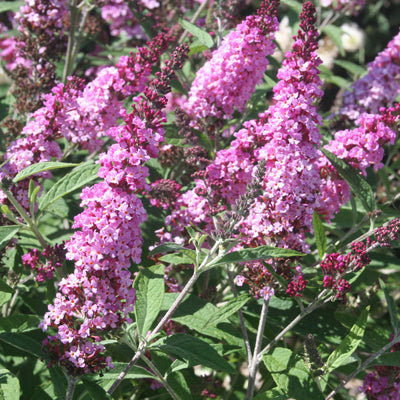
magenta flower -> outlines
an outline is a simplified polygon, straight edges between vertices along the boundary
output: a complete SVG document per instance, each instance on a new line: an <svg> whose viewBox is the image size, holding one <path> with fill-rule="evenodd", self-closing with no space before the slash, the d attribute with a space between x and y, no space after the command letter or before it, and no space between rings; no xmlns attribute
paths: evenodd
<svg viewBox="0 0 400 400"><path fill-rule="evenodd" d="M275 48L273 32L278 29L277 10L278 0L264 0L257 14L248 17L223 39L221 46L213 52L212 58L199 70L190 90L188 100L184 107L190 116L196 119L208 117L231 118L235 108L240 111L244 111L246 103L253 93L257 84L261 83L263 75L268 64L267 55L271 55Z"/></svg>

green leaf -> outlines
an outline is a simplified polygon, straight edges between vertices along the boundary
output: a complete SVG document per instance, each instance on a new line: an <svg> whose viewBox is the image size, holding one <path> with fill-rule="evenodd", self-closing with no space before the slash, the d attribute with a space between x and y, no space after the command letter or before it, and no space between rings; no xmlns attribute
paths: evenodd
<svg viewBox="0 0 400 400"><path fill-rule="evenodd" d="M0 278L0 306L1 306L11 300L14 291L5 281Z"/></svg>
<svg viewBox="0 0 400 400"><path fill-rule="evenodd" d="M189 388L184 376L181 372L177 371L173 372L175 373L168 374L167 379L167 381L170 386L176 394L180 399L190 400L192 399L191 392L190 388Z"/></svg>
<svg viewBox="0 0 400 400"><path fill-rule="evenodd" d="M75 167L80 164L73 163L53 162L41 162L29 166L21 171L14 177L13 182L16 183L28 177L41 172L62 168Z"/></svg>
<svg viewBox="0 0 400 400"><path fill-rule="evenodd" d="M140 336L145 336L150 329L153 323L157 317L161 309L164 293L164 271L165 267L162 265L156 265L146 269L141 269L134 282L134 286L136 290L136 301L134 310L136 318L138 332Z"/></svg>
<svg viewBox="0 0 400 400"><path fill-rule="evenodd" d="M54 366L49 369L49 370L51 378L51 382L54 388L55 393L59 399L64 399L66 394L67 388L67 380L63 372L60 367Z"/></svg>
<svg viewBox="0 0 400 400"><path fill-rule="evenodd" d="M358 76L363 76L366 72L367 74L367 70L359 65L346 60L335 60L334 63L339 66L345 69L351 73Z"/></svg>
<svg viewBox="0 0 400 400"><path fill-rule="evenodd" d="M186 360L193 363L202 365L213 369L230 373L236 373L235 369L213 348L207 343L197 337L186 334L177 334L163 338L154 344L159 349L175 357Z"/></svg>
<svg viewBox="0 0 400 400"><path fill-rule="evenodd" d="M382 279L379 279L379 281L380 285L384 292L385 297L388 307L392 328L393 326L394 335L397 336L399 332L399 322L397 314L396 306L393 298L390 293L389 293L385 284Z"/></svg>
<svg viewBox="0 0 400 400"><path fill-rule="evenodd" d="M85 388L89 394L90 398L94 400L111 400L112 398L104 389L95 382L86 377L85 376L82 380L85 387Z"/></svg>
<svg viewBox="0 0 400 400"><path fill-rule="evenodd" d="M124 378L125 379L153 379L155 378L154 374L140 366L133 366ZM126 367L126 363L113 362L114 368L110 372L106 372L101 379L114 381L120 374L124 369Z"/></svg>
<svg viewBox="0 0 400 400"><path fill-rule="evenodd" d="M214 43L214 42L210 34L207 33L207 32L188 21L181 19L180 18L179 22L183 28L194 36L203 44L209 48L213 47Z"/></svg>
<svg viewBox="0 0 400 400"><path fill-rule="evenodd" d="M286 5L294 10L295 10L299 15L302 10L302 4L297 1L293 0L281 0L281 3Z"/></svg>
<svg viewBox="0 0 400 400"><path fill-rule="evenodd" d="M398 353L397 351L395 352L387 352L377 359L375 359L372 365L392 366L393 367L400 367L400 358Z"/></svg>
<svg viewBox="0 0 400 400"><path fill-rule="evenodd" d="M364 335L365 330L369 313L370 306L363 310L360 316L350 330L349 334L345 337L337 349L332 353L330 355L326 363L329 373L344 364L348 358L352 355L360 343Z"/></svg>
<svg viewBox="0 0 400 400"><path fill-rule="evenodd" d="M318 252L320 259L322 259L326 252L327 240L326 233L320 218L316 211L314 211L313 216L313 223L314 233L318 250Z"/></svg>
<svg viewBox="0 0 400 400"><path fill-rule="evenodd" d="M226 324L220 323L218 327L206 325L211 315L217 314L218 310L216 306L193 295L188 295L175 312L171 318L172 320L188 327L204 335L212 337L216 339L223 340L232 345L244 348L244 342L242 336L233 328L231 324ZM173 293L166 293L164 296L163 310L168 310L179 294Z"/></svg>
<svg viewBox="0 0 400 400"><path fill-rule="evenodd" d="M220 322L225 321L233 314L243 307L251 298L250 296L246 295L242 295L235 298L228 302L227 304L220 308L218 310L215 314L211 315L210 319L207 321L206 326L212 325L216 325Z"/></svg>
<svg viewBox="0 0 400 400"><path fill-rule="evenodd" d="M178 244L173 242L166 242L158 246L149 252L149 255L151 255L163 253L174 252L176 251L185 249L185 248Z"/></svg>
<svg viewBox="0 0 400 400"><path fill-rule="evenodd" d="M18 378L13 375L10 371L4 368L0 367L0 400L19 400L21 395L20 390L20 384Z"/></svg>
<svg viewBox="0 0 400 400"><path fill-rule="evenodd" d="M280 257L286 257L303 256L304 254L294 250L274 247L266 245L255 248L249 248L243 249L229 253L220 258L216 258L211 264L213 266L247 261L256 260L260 260L269 258Z"/></svg>
<svg viewBox="0 0 400 400"><path fill-rule="evenodd" d="M208 49L208 46L207 46L203 44L198 40L196 40L189 46L190 50L188 54L188 56L190 56L194 54L200 53Z"/></svg>
<svg viewBox="0 0 400 400"><path fill-rule="evenodd" d="M40 343L30 337L23 334L17 333L5 333L0 333L0 340L27 353L31 354L39 358L47 359L47 355L42 352L42 347Z"/></svg>
<svg viewBox="0 0 400 400"><path fill-rule="evenodd" d="M283 391L279 389L275 388L272 389L267 391L268 392L261 393L256 396L255 396L253 400L287 400L287 397Z"/></svg>
<svg viewBox="0 0 400 400"><path fill-rule="evenodd" d="M277 347L273 350L272 354L268 354L263 357L263 360L278 387L275 391L281 397L280 390L288 397L298 400L307 400L311 399L316 400L322 400L324 397L319 390L304 362L299 356L293 353L290 349ZM267 399L272 397L266 397Z"/></svg>
<svg viewBox="0 0 400 400"><path fill-rule="evenodd" d="M38 329L39 324L41 320L40 316L34 315L18 314L20 315L12 315L8 317L4 317L0 318L0 332L25 332Z"/></svg>
<svg viewBox="0 0 400 400"><path fill-rule="evenodd" d="M19 225L6 225L4 226L0 226L0 250L4 248L11 239L14 238L17 233L22 227Z"/></svg>
<svg viewBox="0 0 400 400"><path fill-rule="evenodd" d="M341 36L342 32L340 28L334 25L326 25L321 28L322 33L323 32L332 39L334 43L338 46L340 53L343 57L345 55L345 51L344 50Z"/></svg>
<svg viewBox="0 0 400 400"><path fill-rule="evenodd" d="M354 193L358 196L364 207L366 211L373 212L376 208L376 204L374 196L374 192L368 183L360 174L358 170L353 167L342 160L336 157L334 154L323 148L321 150L342 177L350 186Z"/></svg>
<svg viewBox="0 0 400 400"><path fill-rule="evenodd" d="M195 252L192 250L184 249L184 250L178 253L171 254L167 254L161 257L160 258L161 261L176 265L185 264L193 264L196 260Z"/></svg>
<svg viewBox="0 0 400 400"><path fill-rule="evenodd" d="M45 211L49 206L62 197L78 189L87 185L91 182L98 178L97 173L100 167L100 166L92 161L90 161L75 168L69 173L60 179L51 187L47 193L40 197L39 202L39 208L41 212Z"/></svg>
<svg viewBox="0 0 400 400"><path fill-rule="evenodd" d="M15 12L19 11L20 7L23 5L25 5L25 1L17 0L18 1L13 0L15 1L9 2L5 1L1 3L0 4L0 13L3 13L9 11Z"/></svg>

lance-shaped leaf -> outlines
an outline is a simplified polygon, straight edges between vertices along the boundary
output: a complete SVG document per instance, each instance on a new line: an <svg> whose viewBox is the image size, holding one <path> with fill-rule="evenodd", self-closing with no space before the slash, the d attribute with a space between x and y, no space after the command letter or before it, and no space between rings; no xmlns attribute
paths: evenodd
<svg viewBox="0 0 400 400"><path fill-rule="evenodd" d="M242 295L235 298L230 301L225 305L223 307L219 308L217 312L213 314L207 322L206 326L216 325L220 322L225 321L232 315L244 306L251 298L250 296L246 295Z"/></svg>
<svg viewBox="0 0 400 400"><path fill-rule="evenodd" d="M293 257L304 256L305 254L299 252L294 250L281 248L266 245L261 247L243 249L229 253L220 258L216 258L209 266L213 266L247 261L256 260L261 260L269 258L284 257Z"/></svg>
<svg viewBox="0 0 400 400"><path fill-rule="evenodd" d="M37 341L26 335L18 333L5 333L0 333L0 340L27 353L31 354L35 356L43 359L47 359L49 357L42 350L42 345Z"/></svg>
<svg viewBox="0 0 400 400"><path fill-rule="evenodd" d="M149 255L152 255L164 253L173 252L186 249L184 247L173 242L166 242L158 246L149 252Z"/></svg>
<svg viewBox="0 0 400 400"><path fill-rule="evenodd" d="M88 162L75 168L69 173L57 181L39 200L39 210L42 212L46 210L49 206L62 197L78 189L88 185L91 182L98 178L97 173L100 167L99 165L92 162Z"/></svg>
<svg viewBox="0 0 400 400"><path fill-rule="evenodd" d="M21 395L20 390L20 384L18 378L13 375L10 371L6 369L1 367L0 370L0 400L19 400Z"/></svg>
<svg viewBox="0 0 400 400"><path fill-rule="evenodd" d="M63 168L75 167L80 164L73 163L53 162L41 162L29 166L21 171L14 177L13 182L16 183L28 177L36 174L41 172L58 169Z"/></svg>
<svg viewBox="0 0 400 400"><path fill-rule="evenodd" d="M313 222L314 234L316 241L319 257L322 259L325 254L326 250L327 243L327 239L324 227L318 214L314 211L313 216Z"/></svg>
<svg viewBox="0 0 400 400"><path fill-rule="evenodd" d="M388 291L385 284L380 278L379 281L380 285L384 292L385 297L388 307L390 317L392 326L394 331L394 335L397 336L399 332L399 322L397 314L396 306L393 298Z"/></svg>
<svg viewBox="0 0 400 400"><path fill-rule="evenodd" d="M324 400L322 394L318 388L303 360L289 349L285 348L275 348L272 353L264 356L263 360L278 387L277 395L279 392L278 400L281 392L285 394L287 398L293 398L297 400L307 400L311 399L316 400ZM267 399L272 397L266 397Z"/></svg>
<svg viewBox="0 0 400 400"><path fill-rule="evenodd" d="M197 364L213 369L230 373L236 373L235 369L212 347L207 343L197 337L186 334L177 334L160 339L154 345L156 348L168 354L181 359L186 360L196 365Z"/></svg>
<svg viewBox="0 0 400 400"><path fill-rule="evenodd" d="M17 233L22 227L23 226L17 225L6 225L0 227L0 250L4 248L7 244Z"/></svg>
<svg viewBox="0 0 400 400"><path fill-rule="evenodd" d="M94 400L112 400L112 397L109 395L107 393L100 385L89 378L85 376L82 380L85 387L85 388L89 394L90 398Z"/></svg>
<svg viewBox="0 0 400 400"><path fill-rule="evenodd" d="M360 174L358 170L353 167L337 157L332 153L325 149L321 148L321 150L324 154L329 160L341 176L350 186L353 191L358 197L367 211L371 212L376 209L376 204L374 196L374 192L368 183Z"/></svg>
<svg viewBox="0 0 400 400"><path fill-rule="evenodd" d="M214 43L214 42L210 34L207 33L207 32L186 20L180 19L179 22L184 29L186 30L194 36L203 44L209 48L213 47Z"/></svg>
<svg viewBox="0 0 400 400"><path fill-rule="evenodd" d="M136 290L136 301L134 310L136 318L138 332L140 336L145 336L160 312L163 301L164 293L164 265L156 265L146 269L141 269L134 282L134 286Z"/></svg>
<svg viewBox="0 0 400 400"><path fill-rule="evenodd" d="M359 345L364 335L365 330L369 313L370 306L363 310L360 316L350 330L349 334L345 337L337 349L332 353L330 355L326 363L328 373L339 367L343 365L346 361L354 352Z"/></svg>

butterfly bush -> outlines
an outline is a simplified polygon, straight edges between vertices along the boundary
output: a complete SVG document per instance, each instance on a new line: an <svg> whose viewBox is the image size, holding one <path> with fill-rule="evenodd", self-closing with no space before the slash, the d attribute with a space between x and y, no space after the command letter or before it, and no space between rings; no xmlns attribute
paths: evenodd
<svg viewBox="0 0 400 400"><path fill-rule="evenodd" d="M13 177L20 171L32 164L61 158L63 153L57 141L60 137L65 137L70 143L93 152L99 150L103 142L101 138L105 136L107 130L116 124L124 99L133 94L143 91L152 67L169 43L167 36L159 33L146 47L139 48L136 55L122 56L115 67L107 67L100 70L94 80L85 85L83 80L71 77L66 84L60 83L53 88L50 94L46 95L43 107L33 113L30 120L22 130L22 137L13 142L4 155L4 159L8 160L0 174L1 179L5 176ZM18 199L24 207L28 209L27 190L28 181L22 181L13 190ZM0 196L2 201L7 200L1 191Z"/></svg>
<svg viewBox="0 0 400 400"><path fill-rule="evenodd" d="M308 16L312 12L308 8L301 15L301 28L294 44L294 51L289 53L277 75L280 80L274 89L273 105L258 119L246 122L245 128L234 134L235 138L229 149L219 151L211 165L206 169L203 180L196 180L196 188L183 194L177 201L176 211L166 220L166 224L174 224L174 241L180 241L181 227L190 222L211 228L212 222L212 215L222 210L218 206L219 201L224 206L232 204L244 193L253 176L259 162L265 162L265 170L261 183L263 195L254 200L247 217L241 221L238 227L243 236L242 241L259 245L267 243L301 249L305 249L304 232L311 230L312 211L316 207L320 182L318 171L313 165L318 155L315 146L319 144L320 138L318 126L321 122L314 103L322 96L321 83L317 67L320 62L315 52L317 32ZM163 231L167 240L172 238L169 233Z"/></svg>
<svg viewBox="0 0 400 400"><path fill-rule="evenodd" d="M81 206L86 207L82 213L75 217L74 228L78 229L66 244L66 258L73 261L75 266L74 272L59 282L59 289L54 304L49 305L42 324L43 331L52 328L57 329L57 334L49 338L45 345L48 351L63 365L75 375L90 372L95 372L107 366L111 367L110 359L102 355L105 349L100 342L101 334L131 321L128 315L133 310L135 299L135 290L129 269L131 262L140 263L142 240L140 224L145 221L147 214L137 194L149 189L146 180L148 169L143 163L157 156L158 146L164 139L164 131L162 124L167 121L161 109L166 103L165 97L161 97L168 89L166 85L174 76L173 69L180 68L184 56L188 49L182 45L176 51L153 83L154 88L145 90L146 98L135 97L131 114L121 110L125 125L108 128L107 134L117 142L111 146L107 152L100 154L99 159L100 168L98 174L103 181L83 190L81 196Z"/></svg>
<svg viewBox="0 0 400 400"><path fill-rule="evenodd" d="M400 50L400 34L397 34L389 43L386 49L380 53L368 67L368 74L354 83L349 91L344 94L343 105L336 117L354 125L356 127L341 130L334 133L334 137L325 148L341 159L349 163L366 176L366 169L371 166L376 170L383 168L382 160L384 156L383 146L387 144L394 144L396 139L395 118L397 104L393 104L400 90L399 84L400 70L399 60ZM317 162L323 182L321 186L321 202L319 211L328 221L339 211L341 205L347 202L350 197L350 189L348 185L337 173L326 157L321 154L320 160Z"/></svg>
<svg viewBox="0 0 400 400"><path fill-rule="evenodd" d="M223 118L231 118L235 108L243 113L247 102L253 93L257 84L261 83L263 75L268 65L267 55L271 55L275 49L273 32L278 29L277 10L278 1L273 1L263 1L256 15L249 16L224 38L220 47L212 53L212 57L197 73L190 90L187 103L183 107L191 117L196 119L208 117Z"/></svg>

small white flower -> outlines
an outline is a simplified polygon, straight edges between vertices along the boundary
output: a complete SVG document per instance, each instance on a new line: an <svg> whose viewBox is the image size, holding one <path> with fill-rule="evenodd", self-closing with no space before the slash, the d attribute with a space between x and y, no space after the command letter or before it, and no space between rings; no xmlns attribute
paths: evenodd
<svg viewBox="0 0 400 400"><path fill-rule="evenodd" d="M351 52L355 52L364 46L365 42L365 32L355 23L346 23L341 26L342 33L341 37L344 50Z"/></svg>

